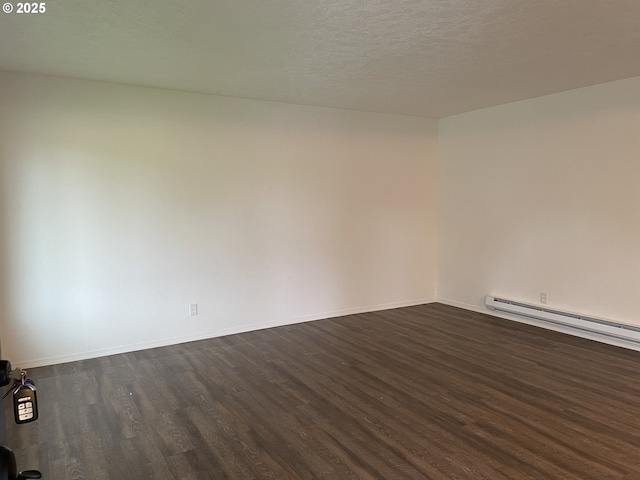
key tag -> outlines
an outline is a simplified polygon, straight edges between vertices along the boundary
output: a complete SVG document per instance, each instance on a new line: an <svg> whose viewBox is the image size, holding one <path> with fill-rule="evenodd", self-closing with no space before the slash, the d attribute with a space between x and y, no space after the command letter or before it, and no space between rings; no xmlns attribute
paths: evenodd
<svg viewBox="0 0 640 480"><path fill-rule="evenodd" d="M33 380L28 379L25 374L22 378L19 385L13 393L14 413L16 424L22 424L32 422L38 419L38 415L36 389Z"/></svg>

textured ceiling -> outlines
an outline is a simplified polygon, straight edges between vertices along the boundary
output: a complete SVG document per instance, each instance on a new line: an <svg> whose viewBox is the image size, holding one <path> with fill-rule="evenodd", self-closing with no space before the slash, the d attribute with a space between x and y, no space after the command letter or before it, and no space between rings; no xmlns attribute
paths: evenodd
<svg viewBox="0 0 640 480"><path fill-rule="evenodd" d="M0 14L0 70L40 73L301 104L438 117L618 79L640 75L640 0L188 0L47 0L45 14Z"/></svg>

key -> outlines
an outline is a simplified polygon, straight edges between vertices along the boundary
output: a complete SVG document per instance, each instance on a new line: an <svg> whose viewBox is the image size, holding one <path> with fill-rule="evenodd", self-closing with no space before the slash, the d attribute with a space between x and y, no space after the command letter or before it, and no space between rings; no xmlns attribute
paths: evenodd
<svg viewBox="0 0 640 480"><path fill-rule="evenodd" d="M37 400L35 387L29 383L24 383L15 390L13 394L15 420L18 425L35 421L38 417Z"/></svg>
<svg viewBox="0 0 640 480"><path fill-rule="evenodd" d="M9 382L13 378L13 383L2 397L3 399L7 397L10 393L14 392L16 388L20 385L25 383L25 381L30 381L32 385L34 385L32 380L28 379L26 376L26 371L19 368L15 368L17 369L10 370L8 374Z"/></svg>

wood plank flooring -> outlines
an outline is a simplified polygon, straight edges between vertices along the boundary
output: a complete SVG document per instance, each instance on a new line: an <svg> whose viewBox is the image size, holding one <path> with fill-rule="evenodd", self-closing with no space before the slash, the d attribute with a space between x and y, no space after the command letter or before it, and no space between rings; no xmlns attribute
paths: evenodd
<svg viewBox="0 0 640 480"><path fill-rule="evenodd" d="M47 480L149 479L176 480L237 479L625 479L640 479L640 353L634 352L438 304L434 304L338 318L30 370L38 386L40 420L17 427L7 409L9 444L16 452L20 469L39 468Z"/></svg>

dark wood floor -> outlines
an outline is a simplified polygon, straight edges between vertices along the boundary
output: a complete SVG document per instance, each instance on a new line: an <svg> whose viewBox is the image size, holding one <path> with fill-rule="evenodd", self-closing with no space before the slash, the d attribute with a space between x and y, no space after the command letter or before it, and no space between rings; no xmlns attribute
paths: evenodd
<svg viewBox="0 0 640 480"><path fill-rule="evenodd" d="M10 444L19 457L19 468L40 468L47 479L314 479L640 479L640 353L630 351L442 305L436 304L344 317L31 370L38 386L40 420L23 426L9 425Z"/></svg>

